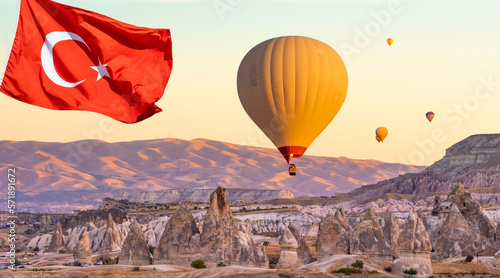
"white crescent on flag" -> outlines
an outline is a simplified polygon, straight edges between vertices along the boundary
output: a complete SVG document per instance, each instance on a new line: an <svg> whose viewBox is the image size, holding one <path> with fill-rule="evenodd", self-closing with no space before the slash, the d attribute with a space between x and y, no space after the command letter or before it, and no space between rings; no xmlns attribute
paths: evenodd
<svg viewBox="0 0 500 278"><path fill-rule="evenodd" d="M56 31L48 34L42 47L41 54L41 61L43 69L48 78L56 84L60 86L69 88L74 87L80 84L86 80L82 80L77 82L68 82L60 77L55 68L53 57L53 49L58 42L69 40L73 40L82 42L90 50L88 46L82 38L76 34L69 32L60 31Z"/></svg>

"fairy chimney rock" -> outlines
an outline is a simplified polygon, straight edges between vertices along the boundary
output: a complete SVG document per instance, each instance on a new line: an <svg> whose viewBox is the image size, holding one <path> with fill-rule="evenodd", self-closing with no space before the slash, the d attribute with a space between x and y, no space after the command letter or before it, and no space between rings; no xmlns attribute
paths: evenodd
<svg viewBox="0 0 500 278"><path fill-rule="evenodd" d="M338 209L334 214L329 213L321 222L319 225L318 235L315 246L318 258L325 257L336 254L350 254L349 244L350 246L350 234L352 233L352 229L349 225L346 217L342 209Z"/></svg>
<svg viewBox="0 0 500 278"><path fill-rule="evenodd" d="M132 265L138 266L141 265L147 265L151 264L152 260L152 256L149 250L148 245L145 239L144 234L139 224L135 221L134 221L123 244L122 249L119 256L119 264Z"/></svg>
<svg viewBox="0 0 500 278"><path fill-rule="evenodd" d="M281 250L280 258L275 268L282 269L289 269L293 268L298 267L301 263L297 255L298 243L295 237L292 233L288 227L286 227L280 239L279 243Z"/></svg>
<svg viewBox="0 0 500 278"><path fill-rule="evenodd" d="M190 262L200 250L200 234L193 216L190 211L188 204L184 202L181 205L177 213L169 219L167 223L158 245L155 249L154 254L154 259L155 263L169 263L175 261L181 261Z"/></svg>
<svg viewBox="0 0 500 278"><path fill-rule="evenodd" d="M56 226L55 230L48 248L49 253L50 252L56 252L64 246L64 244L63 233L61 224L58 222Z"/></svg>
<svg viewBox="0 0 500 278"><path fill-rule="evenodd" d="M407 220L399 237L398 243L400 250L400 256L398 261L394 267L393 274L400 276L404 276L403 271L412 268L418 271L416 277L427 277L432 275L432 266L429 254L432 248L430 239L423 222L417 214L411 211L408 216Z"/></svg>
<svg viewBox="0 0 500 278"><path fill-rule="evenodd" d="M91 257L90 242L89 235L86 228L84 228L82 233L80 236L75 248L73 256L74 256L74 260L79 262L82 263L91 263Z"/></svg>

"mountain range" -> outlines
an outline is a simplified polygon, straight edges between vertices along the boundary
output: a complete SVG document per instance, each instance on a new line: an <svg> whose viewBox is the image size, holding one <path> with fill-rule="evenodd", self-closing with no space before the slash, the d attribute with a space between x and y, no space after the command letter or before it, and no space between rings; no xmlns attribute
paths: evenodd
<svg viewBox="0 0 500 278"><path fill-rule="evenodd" d="M423 167L369 160L312 156L304 156L297 160L298 176L289 176L287 165L280 153L274 149L245 146L206 139L185 140L170 138L164 139L111 143L95 140L88 140L63 143L28 141L0 141L0 171L7 173L7 168L16 167L17 188L16 194L21 210L50 211L69 211L75 209L88 209L98 207L103 198L143 192L155 192L167 189L200 188L214 188L218 186L233 188L276 190L288 189L295 197L331 195L348 192L363 185L371 184L407 173L419 172ZM6 180L0 180L0 188L6 189ZM0 198L5 201L7 195L3 194Z"/></svg>

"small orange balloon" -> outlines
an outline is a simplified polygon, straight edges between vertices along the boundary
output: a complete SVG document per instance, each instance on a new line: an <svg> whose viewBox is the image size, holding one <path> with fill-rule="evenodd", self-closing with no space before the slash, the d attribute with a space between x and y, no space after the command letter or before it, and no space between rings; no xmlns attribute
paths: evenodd
<svg viewBox="0 0 500 278"><path fill-rule="evenodd" d="M378 129L377 127L375 134L376 132L376 135L380 140L382 143L388 134L388 129L384 127L379 127Z"/></svg>
<svg viewBox="0 0 500 278"><path fill-rule="evenodd" d="M393 39L392 38L388 38L387 41L388 45L391 46L393 42Z"/></svg>

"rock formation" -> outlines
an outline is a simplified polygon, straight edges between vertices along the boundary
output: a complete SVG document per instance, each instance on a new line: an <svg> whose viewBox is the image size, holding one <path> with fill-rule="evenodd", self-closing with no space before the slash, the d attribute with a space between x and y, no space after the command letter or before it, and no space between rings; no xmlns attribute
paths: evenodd
<svg viewBox="0 0 500 278"><path fill-rule="evenodd" d="M140 226L136 221L134 221L126 238L122 247L121 252L119 256L119 264L132 265L138 266L141 265L147 265L151 264L152 260L152 255L151 255L147 244L145 240L144 235Z"/></svg>
<svg viewBox="0 0 500 278"><path fill-rule="evenodd" d="M181 261L190 262L200 250L200 234L193 216L189 210L187 203L182 203L177 213L171 218L169 220L160 239L159 243L154 252L154 259L155 263L165 264L174 261Z"/></svg>
<svg viewBox="0 0 500 278"><path fill-rule="evenodd" d="M297 254L299 258L302 262L303 264L307 264L311 262L311 255L309 247L307 243L300 233L299 229L292 223L290 222L288 228L295 238L298 244L297 253Z"/></svg>
<svg viewBox="0 0 500 278"><path fill-rule="evenodd" d="M352 254L367 255L374 255L384 257L391 257L392 252L390 247L385 238L376 216L371 208L365 213L363 221L357 225L352 234L350 245L350 250Z"/></svg>
<svg viewBox="0 0 500 278"><path fill-rule="evenodd" d="M385 237L391 249L392 253L393 256L398 257L400 256L398 240L399 240L400 233L399 226L394 216L395 215L391 213L391 214L387 220L385 221L385 225L383 230L384 234Z"/></svg>
<svg viewBox="0 0 500 278"><path fill-rule="evenodd" d="M430 239L423 223L416 213L410 212L407 220L399 237L398 243L400 250L400 257L394 267L393 274L400 276L404 276L403 271L412 268L417 270L417 277L427 277L432 274L432 267L429 254L432 248Z"/></svg>
<svg viewBox="0 0 500 278"><path fill-rule="evenodd" d="M495 223L491 217L481 206L477 201L472 198L470 192L466 191L460 181L455 189L450 192L451 197L447 197L456 204L469 226L471 235L473 236L474 244L474 248L476 252L485 252L492 256L497 250L495 242Z"/></svg>
<svg viewBox="0 0 500 278"><path fill-rule="evenodd" d="M106 221L111 213L114 223L120 224L127 220L127 217L124 212L118 209L110 209L109 211L103 210L97 210L81 211L76 215L69 216L65 216L61 221L62 226L64 231L73 228L81 226L86 226L90 223L96 224L98 228L105 225Z"/></svg>
<svg viewBox="0 0 500 278"><path fill-rule="evenodd" d="M200 240L201 246L200 250L206 261L217 263L221 262L227 265L236 264L240 265L263 266L267 266L268 262L262 250L257 249L250 235L239 230L235 224L233 217L225 198L225 188L218 187L210 196L210 206L203 220L203 227Z"/></svg>
<svg viewBox="0 0 500 278"><path fill-rule="evenodd" d="M102 252L103 251L111 251L115 250L120 249L119 238L118 234L116 230L112 215L111 216L111 212L108 217L107 228L105 232L101 247Z"/></svg>
<svg viewBox="0 0 500 278"><path fill-rule="evenodd" d="M62 227L60 223L57 223L55 230L50 243L48 247L48 251L51 252L56 252L64 246L64 241Z"/></svg>
<svg viewBox="0 0 500 278"><path fill-rule="evenodd" d="M352 229L349 225L346 217L342 209L338 209L334 215L330 213L323 219L319 225L318 236L315 245L317 256L319 258L325 257L336 254L350 254L350 236Z"/></svg>
<svg viewBox="0 0 500 278"><path fill-rule="evenodd" d="M445 223L439 234L437 244L435 249L438 256L442 258L455 257L460 257L475 254L473 243L473 238L468 224L460 212L455 203L453 203Z"/></svg>
<svg viewBox="0 0 500 278"><path fill-rule="evenodd" d="M89 235L86 229L85 228L80 236L75 248L73 256L74 256L74 260L79 262L82 263L91 263L91 257L90 242Z"/></svg>
<svg viewBox="0 0 500 278"><path fill-rule="evenodd" d="M298 247L298 243L295 237L287 226L283 232L280 238L279 243L281 251L280 257L278 262L276 266L277 269L291 269L297 267L301 265L301 261L298 257L297 252Z"/></svg>

